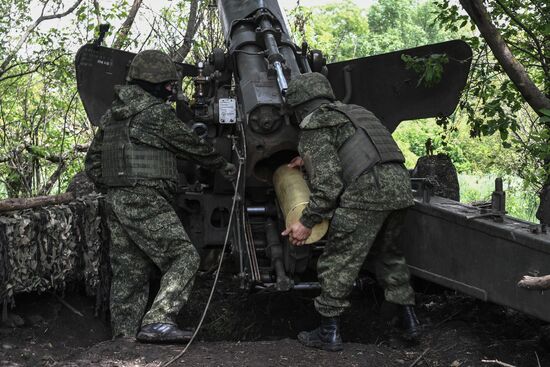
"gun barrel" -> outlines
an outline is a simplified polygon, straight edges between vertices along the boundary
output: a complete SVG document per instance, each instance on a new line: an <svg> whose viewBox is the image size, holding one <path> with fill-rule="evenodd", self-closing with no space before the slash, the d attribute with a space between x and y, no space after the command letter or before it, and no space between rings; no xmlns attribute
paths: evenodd
<svg viewBox="0 0 550 367"><path fill-rule="evenodd" d="M223 30L225 40L229 43L231 39L234 28L240 21L249 20L259 9L266 9L279 21L282 32L287 35L287 41L291 42L290 38L288 38L289 32L286 21L277 1L278 0L217 0L217 6L219 11L219 15Z"/></svg>
<svg viewBox="0 0 550 367"><path fill-rule="evenodd" d="M287 112L282 108L288 87L288 82L294 75L298 75L302 72L298 63L296 46L291 39L286 20L277 0L218 0L217 4L227 46L234 66L234 76L237 94L241 103L243 114L243 120L255 132L261 134L271 134L283 126Z"/></svg>

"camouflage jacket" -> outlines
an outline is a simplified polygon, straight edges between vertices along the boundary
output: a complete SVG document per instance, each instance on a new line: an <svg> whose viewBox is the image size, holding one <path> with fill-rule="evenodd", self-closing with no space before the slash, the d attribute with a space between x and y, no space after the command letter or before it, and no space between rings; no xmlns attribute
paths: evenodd
<svg viewBox="0 0 550 367"><path fill-rule="evenodd" d="M133 116L130 125L130 139L134 142L168 150L173 153L179 158L192 161L209 169L220 169L226 164L226 160L221 156L203 139L198 137L187 125L177 118L174 109L160 99L153 96L136 85L115 86L116 98L112 106L101 119L99 128L88 151L85 161L85 168L88 175L100 188L102 183L101 176L101 146L103 138L103 128L112 120L122 120ZM175 183L165 180L155 179L157 180L142 180L138 184L156 188L167 194L172 195L176 191Z"/></svg>
<svg viewBox="0 0 550 367"><path fill-rule="evenodd" d="M330 219L334 210L338 207L352 208L370 210L395 210L413 205L413 199L410 184L409 174L403 165L394 163L379 164L371 170L364 173L354 182L348 186L343 182L341 164L338 151L345 141L354 134L355 128L346 116L322 106L304 118L300 126L301 130L298 150L304 161L309 177L309 182L311 191L309 203L304 210L300 221L309 228L325 219Z"/></svg>

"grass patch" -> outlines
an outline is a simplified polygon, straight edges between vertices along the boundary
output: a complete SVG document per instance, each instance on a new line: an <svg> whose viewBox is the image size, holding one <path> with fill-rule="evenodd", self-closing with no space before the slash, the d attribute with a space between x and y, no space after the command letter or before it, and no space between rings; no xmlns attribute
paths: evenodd
<svg viewBox="0 0 550 367"><path fill-rule="evenodd" d="M503 176L504 189L506 192L506 210L509 215L517 218L534 222L538 222L535 215L539 202L538 195L525 189L522 178L512 176ZM459 174L460 194L461 202L468 203L476 201L487 201L491 200L491 195L494 189L494 185L495 179L499 176L493 175L483 175Z"/></svg>

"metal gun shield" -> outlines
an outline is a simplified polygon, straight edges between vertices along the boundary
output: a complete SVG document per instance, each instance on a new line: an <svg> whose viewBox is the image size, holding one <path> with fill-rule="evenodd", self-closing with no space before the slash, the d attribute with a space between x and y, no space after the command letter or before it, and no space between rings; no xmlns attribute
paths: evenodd
<svg viewBox="0 0 550 367"><path fill-rule="evenodd" d="M374 113L392 133L401 121L424 118L449 116L455 109L459 101L461 92L466 83L472 58L472 50L468 44L460 40L454 40L446 42L413 48L394 52L335 63L327 65L328 69L328 77L333 87L337 99L342 100L346 103L361 105ZM418 83L420 76L415 72L406 68L405 62L401 58L403 54L418 57L424 57L434 54L447 54L449 61L444 67L441 79L435 86L426 87Z"/></svg>
<svg viewBox="0 0 550 367"><path fill-rule="evenodd" d="M90 122L95 126L97 126L101 117L111 105L114 98L114 85L126 84L126 77L129 66L135 55L134 53L101 46L98 47L92 44L86 44L79 49L75 58L75 64L77 84L77 88ZM197 70L195 66L181 63L175 63L181 76L197 76Z"/></svg>

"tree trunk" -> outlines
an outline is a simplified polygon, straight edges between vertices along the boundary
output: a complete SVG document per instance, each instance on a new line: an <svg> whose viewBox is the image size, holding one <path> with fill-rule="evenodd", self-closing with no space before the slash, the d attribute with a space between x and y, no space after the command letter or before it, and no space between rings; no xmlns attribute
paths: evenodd
<svg viewBox="0 0 550 367"><path fill-rule="evenodd" d="M130 10L127 17L117 32L115 40L113 41L112 48L121 49L126 46L129 33L138 11L141 6L143 0L134 0L134 1Z"/></svg>
<svg viewBox="0 0 550 367"><path fill-rule="evenodd" d="M539 195L540 201L539 207L536 214L537 219L539 219L540 223L543 224L550 225L550 178L546 183L541 190Z"/></svg>
<svg viewBox="0 0 550 367"><path fill-rule="evenodd" d="M52 189L55 184L60 178L63 173L67 167L66 163L65 161L61 161L56 169L45 184L42 187L39 192L39 195L49 195Z"/></svg>
<svg viewBox="0 0 550 367"><path fill-rule="evenodd" d="M526 101L533 109L536 113L541 114L541 109L550 109L550 99L546 97L542 91L536 86L530 78L525 69L514 57L501 35L499 31L492 22L486 9L481 0L459 0L461 4L478 28L481 34L491 49L494 55L510 79L515 85Z"/></svg>
<svg viewBox="0 0 550 367"><path fill-rule="evenodd" d="M546 290L550 289L550 274L545 276L537 277L528 276L524 276L518 283L518 287L533 290Z"/></svg>
<svg viewBox="0 0 550 367"><path fill-rule="evenodd" d="M187 25L186 31L184 37L183 44L176 50L172 56L173 60L177 62L183 62L185 58L191 49L192 44L194 36L198 27L199 20L197 20L198 16L198 7L199 0L192 0L191 2L189 15Z"/></svg>
<svg viewBox="0 0 550 367"><path fill-rule="evenodd" d="M94 10L96 14L97 20L97 25L99 26L101 23L101 8L99 3L98 0L93 0Z"/></svg>
<svg viewBox="0 0 550 367"><path fill-rule="evenodd" d="M8 199L0 201L0 212L2 212L40 207L42 206L51 205L61 204L69 202L75 199L74 195L69 192L58 195L50 196L41 196L29 198L20 198Z"/></svg>

